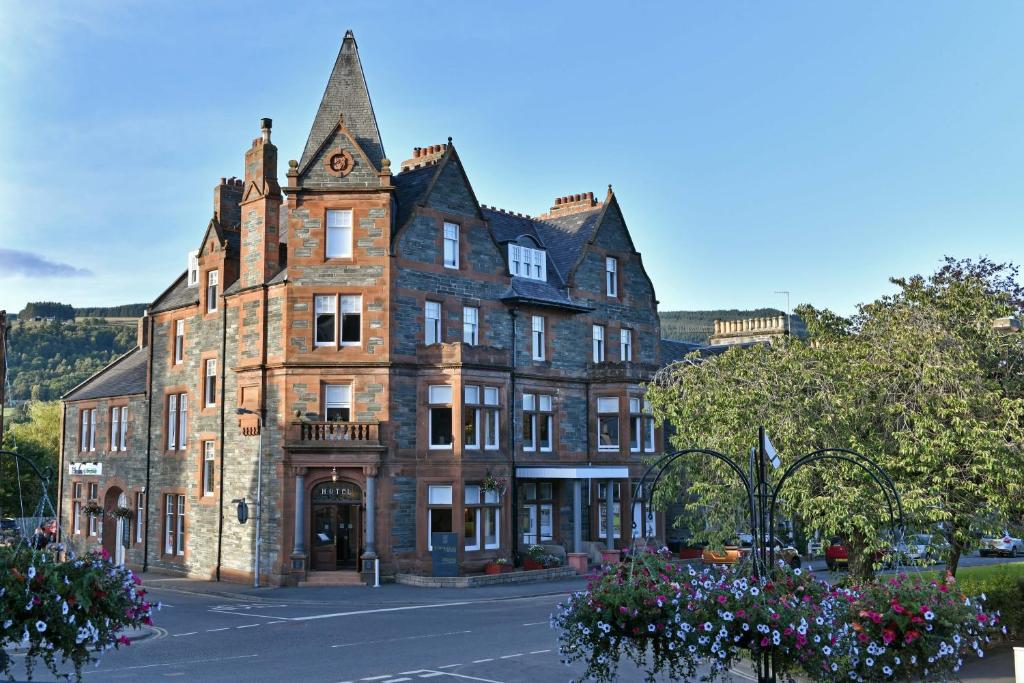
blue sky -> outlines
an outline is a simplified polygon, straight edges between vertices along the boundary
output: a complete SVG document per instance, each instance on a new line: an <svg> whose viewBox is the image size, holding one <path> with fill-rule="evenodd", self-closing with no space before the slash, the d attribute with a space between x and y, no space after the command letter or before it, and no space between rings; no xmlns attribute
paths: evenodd
<svg viewBox="0 0 1024 683"><path fill-rule="evenodd" d="M887 277L933 271L944 254L1024 262L1024 40L1024 3L572 2L103 2L75 0L0 5L0 153L0 308L18 311L28 300L54 299L79 306L153 300L185 267L187 251L196 248L212 212L212 189L221 176L241 175L243 154L265 116L271 117L282 161L299 156L344 31L355 31L387 154L397 165L413 148L454 138L481 202L537 215L557 196L591 190L600 197L612 182L664 310L784 306L776 290L791 290L793 303L809 302L845 313L888 290Z"/></svg>

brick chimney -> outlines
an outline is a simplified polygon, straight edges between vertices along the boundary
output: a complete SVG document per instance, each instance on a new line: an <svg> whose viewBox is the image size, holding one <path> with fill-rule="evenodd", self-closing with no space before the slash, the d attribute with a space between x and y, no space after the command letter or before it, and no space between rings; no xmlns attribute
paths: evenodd
<svg viewBox="0 0 1024 683"><path fill-rule="evenodd" d="M215 218L223 227L237 227L241 222L241 214L240 203L242 198L244 184L242 180L234 177L228 178L222 177L218 186L214 190L213 205Z"/></svg>
<svg viewBox="0 0 1024 683"><path fill-rule="evenodd" d="M239 277L244 288L267 282L279 272L280 208L283 200L277 177L277 148L271 142L272 120L264 117L261 121L261 137L255 138L250 149L245 153L245 174L240 212L241 236L240 271Z"/></svg>
<svg viewBox="0 0 1024 683"><path fill-rule="evenodd" d="M544 220L552 218L574 214L591 210L602 206L603 205L594 198L593 192L587 192L585 193L565 196L556 198L553 205L547 213L537 216L537 218Z"/></svg>
<svg viewBox="0 0 1024 683"><path fill-rule="evenodd" d="M412 158L403 161L400 167L400 171L406 171L437 163L444 155L448 148L448 144L438 144L425 147L415 147L413 150Z"/></svg>
<svg viewBox="0 0 1024 683"><path fill-rule="evenodd" d="M150 319L148 309L146 309L141 317L137 321L137 345L141 348L147 348L149 344L149 323Z"/></svg>

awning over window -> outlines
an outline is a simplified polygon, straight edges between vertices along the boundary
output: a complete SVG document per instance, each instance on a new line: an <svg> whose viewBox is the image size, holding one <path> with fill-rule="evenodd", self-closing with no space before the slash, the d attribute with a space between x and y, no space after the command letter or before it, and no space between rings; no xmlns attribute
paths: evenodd
<svg viewBox="0 0 1024 683"><path fill-rule="evenodd" d="M595 466L583 466L581 467L516 467L516 479L625 479L629 477L629 467Z"/></svg>

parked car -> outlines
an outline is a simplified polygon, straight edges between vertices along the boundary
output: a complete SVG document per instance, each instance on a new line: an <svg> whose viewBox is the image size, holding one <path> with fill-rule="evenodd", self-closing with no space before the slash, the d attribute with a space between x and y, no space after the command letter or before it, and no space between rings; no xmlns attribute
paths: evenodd
<svg viewBox="0 0 1024 683"><path fill-rule="evenodd" d="M1024 540L1013 537L1005 530L1001 536L990 536L982 538L979 551L980 556L985 557L993 555L1011 557L1016 557L1024 552Z"/></svg>
<svg viewBox="0 0 1024 683"><path fill-rule="evenodd" d="M907 561L932 563L940 561L948 550L949 544L942 536L920 533L909 536L906 541L900 544L897 549Z"/></svg>
<svg viewBox="0 0 1024 683"><path fill-rule="evenodd" d="M721 550L713 550L705 548L702 553L702 560L709 564L734 564L748 557L752 550L752 536L748 534L740 534L738 538L728 544ZM776 537L774 541L774 549L777 557L782 558L791 568L800 568L802 560L798 550L790 544L786 544Z"/></svg>
<svg viewBox="0 0 1024 683"><path fill-rule="evenodd" d="M836 571L840 566L845 567L848 563L848 551L841 538L836 537L831 539L830 544L826 547L825 552L826 566L831 571Z"/></svg>

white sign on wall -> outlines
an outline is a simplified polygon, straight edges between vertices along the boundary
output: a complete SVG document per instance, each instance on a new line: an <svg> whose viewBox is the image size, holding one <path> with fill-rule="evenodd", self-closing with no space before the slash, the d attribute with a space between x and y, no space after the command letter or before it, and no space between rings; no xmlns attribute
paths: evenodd
<svg viewBox="0 0 1024 683"><path fill-rule="evenodd" d="M98 462L71 462L69 465L69 475L102 475L102 463Z"/></svg>

